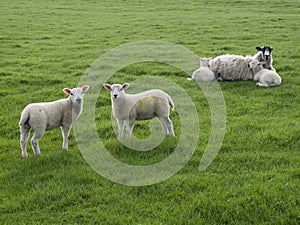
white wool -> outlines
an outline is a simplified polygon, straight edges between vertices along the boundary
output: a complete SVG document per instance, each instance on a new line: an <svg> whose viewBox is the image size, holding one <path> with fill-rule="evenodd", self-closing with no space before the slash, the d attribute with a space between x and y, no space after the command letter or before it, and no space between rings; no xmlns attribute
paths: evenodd
<svg viewBox="0 0 300 225"><path fill-rule="evenodd" d="M194 80L198 82L202 82L211 81L215 79L214 73L210 70L209 65L209 61L210 63L211 58L200 58L200 67L192 73L192 78L186 78L189 80Z"/></svg>
<svg viewBox="0 0 300 225"><path fill-rule="evenodd" d="M80 115L82 110L84 93L88 90L89 86L87 84L81 88L75 88L71 89L67 88L64 88L64 92L70 95L67 99L61 99L53 102L33 103L28 105L23 109L19 123L20 127L21 137L20 143L23 157L27 157L26 145L29 137L30 131L32 129L34 130L34 134L31 140L32 148L35 155L40 155L39 141L44 135L45 131L60 127L62 128L63 142L63 149L68 151L68 138L69 134L72 124Z"/></svg>
<svg viewBox="0 0 300 225"><path fill-rule="evenodd" d="M281 78L277 72L263 68L263 62L259 62L256 60L249 62L249 68L253 70L254 74L254 81L259 81L255 84L258 86L267 87L272 86L276 86L281 85Z"/></svg>
<svg viewBox="0 0 300 225"><path fill-rule="evenodd" d="M176 136L174 134L172 121L169 119L170 108L174 108L174 104L170 96L165 92L161 90L155 89L136 94L126 94L125 91L130 85L126 83L122 85L118 84L108 85L110 84L103 84L104 88L111 91L112 110L113 114L116 119L118 123L118 138L121 139L123 134L124 124L126 120L126 125L127 137L130 138L133 128L135 120L148 120L153 118L158 117L163 126L165 134L172 136Z"/></svg>
<svg viewBox="0 0 300 225"><path fill-rule="evenodd" d="M275 70L272 66L272 57L271 53L272 49L270 46L264 46L263 48L257 47L260 51L253 56L249 56L233 55L227 54L216 57L210 61L209 65L215 76L219 80L248 80L253 79L254 75L252 70L248 66L249 63L254 60L267 62L264 64L264 68L271 70ZM265 49L270 49L268 59L265 59L264 52Z"/></svg>

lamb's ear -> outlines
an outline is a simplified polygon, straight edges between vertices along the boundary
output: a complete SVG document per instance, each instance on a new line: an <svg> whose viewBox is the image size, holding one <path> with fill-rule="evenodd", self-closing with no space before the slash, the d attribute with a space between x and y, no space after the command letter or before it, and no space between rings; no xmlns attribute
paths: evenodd
<svg viewBox="0 0 300 225"><path fill-rule="evenodd" d="M85 85L82 87L82 91L85 92L89 89L89 85Z"/></svg>
<svg viewBox="0 0 300 225"><path fill-rule="evenodd" d="M103 87L107 90L111 90L111 85L107 84L103 84Z"/></svg>
<svg viewBox="0 0 300 225"><path fill-rule="evenodd" d="M126 83L122 85L122 89L126 90L129 86L129 85L130 84Z"/></svg>
<svg viewBox="0 0 300 225"><path fill-rule="evenodd" d="M257 47L255 48L259 51L262 51L262 48L261 47Z"/></svg>
<svg viewBox="0 0 300 225"><path fill-rule="evenodd" d="M63 91L67 94L71 94L71 89L68 88L64 88Z"/></svg>

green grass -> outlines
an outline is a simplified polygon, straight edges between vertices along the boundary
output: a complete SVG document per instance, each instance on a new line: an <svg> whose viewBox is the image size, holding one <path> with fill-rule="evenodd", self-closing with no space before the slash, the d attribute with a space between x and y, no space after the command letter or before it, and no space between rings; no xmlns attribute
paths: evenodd
<svg viewBox="0 0 300 225"><path fill-rule="evenodd" d="M124 1L120 0L104 1L28 1L2 0L0 4L0 101L0 224L300 224L299 194L300 190L300 99L300 34L299 30L300 4L297 0L247 1L223 1L219 0L205 1ZM227 117L226 132L220 151L211 165L203 172L198 172L199 164L209 138L211 127L211 115L205 95L197 84L186 80L189 75L171 66L149 62L132 64L118 71L108 82L132 82L140 78L151 76L160 76L178 84L188 93L196 106L201 130L196 150L190 160L177 174L162 182L148 186L134 187L114 183L99 175L87 163L82 156L72 131L69 140L69 152L61 152L62 137L59 129L47 132L40 143L42 156L35 158L28 144L29 159L22 160L20 151L18 121L23 107L32 102L50 101L65 97L62 88L76 86L91 64L103 54L123 44L145 40L157 40L179 44L202 57L212 57L226 53L249 55L256 53L255 47L270 44L273 48L274 66L283 79L283 86L271 88L258 88L253 81L220 83L226 104ZM97 101L95 119L99 136L110 153L121 161L133 165L150 165L161 161L173 152L179 139L178 135L174 140L167 138L154 151L140 152L129 149L118 142L112 128L110 98L109 93L103 91ZM148 122L138 122L133 134L143 139L150 135ZM177 135L180 130L180 120L176 111L171 114Z"/></svg>

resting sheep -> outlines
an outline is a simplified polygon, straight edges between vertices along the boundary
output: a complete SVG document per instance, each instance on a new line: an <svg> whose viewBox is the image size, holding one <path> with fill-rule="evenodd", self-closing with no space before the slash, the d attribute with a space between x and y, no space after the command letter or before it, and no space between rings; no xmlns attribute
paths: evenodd
<svg viewBox="0 0 300 225"><path fill-rule="evenodd" d="M270 46L264 46L262 47L256 47L256 48L259 52L254 56L255 60L259 61L260 62L264 62L266 63L262 66L266 69L276 71L273 67L272 64L273 63L272 52L273 48Z"/></svg>
<svg viewBox="0 0 300 225"><path fill-rule="evenodd" d="M39 141L43 136L46 130L50 130L61 126L62 130L63 140L63 144L62 146L63 150L68 150L68 138L69 134L72 124L80 115L82 110L84 93L90 88L87 84L81 88L72 88L74 89L64 88L63 91L71 96L65 99L61 99L53 102L37 103L33 103L28 105L23 109L19 123L20 127L20 131L21 135L20 142L22 153L23 158L27 157L27 152L26 147L30 132L31 128L34 130L34 134L31 140L32 148L35 155L39 156L40 154Z"/></svg>
<svg viewBox="0 0 300 225"><path fill-rule="evenodd" d="M249 63L254 60L262 61L266 62L263 67L270 70L275 70L272 65L272 57L271 53L273 48L269 46L256 47L256 49L260 51L253 56L249 56L231 55L227 54L216 57L210 61L209 65L215 76L219 80L248 80L253 79L254 74L252 70L248 66Z"/></svg>
<svg viewBox="0 0 300 225"><path fill-rule="evenodd" d="M192 77L193 78L186 78L189 80L194 80L198 82L205 81L203 82L210 81L211 81L215 79L214 73L210 70L209 65L209 61L210 63L211 58L200 58L200 68L199 68L193 72Z"/></svg>
<svg viewBox="0 0 300 225"><path fill-rule="evenodd" d="M105 89L111 91L112 110L113 114L117 121L118 125L118 139L122 138L124 126L124 122L126 121L126 125L127 137L130 139L133 128L135 120L148 120L153 118L158 117L163 126L165 134L172 136L176 136L174 134L172 121L169 119L170 108L174 108L174 104L170 96L165 92L161 90L156 89L150 90L136 94L126 94L125 91L129 86L129 83L122 84L124 85L116 84L111 85L107 84L103 85Z"/></svg>
<svg viewBox="0 0 300 225"><path fill-rule="evenodd" d="M248 64L248 66L249 68L253 70L254 74L254 81L259 81L255 84L258 86L268 87L271 86L277 86L281 84L281 77L275 71L269 70L263 68L263 64L265 64L265 62L259 62L256 60L252 61Z"/></svg>

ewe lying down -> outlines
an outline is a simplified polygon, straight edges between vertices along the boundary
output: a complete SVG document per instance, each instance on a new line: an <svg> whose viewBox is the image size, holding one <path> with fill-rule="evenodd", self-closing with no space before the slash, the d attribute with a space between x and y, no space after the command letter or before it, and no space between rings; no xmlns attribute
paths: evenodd
<svg viewBox="0 0 300 225"><path fill-rule="evenodd" d="M209 61L209 67L212 71L217 79L220 80L252 80L254 76L253 71L247 66L251 61L256 60L260 62L264 62L266 63L262 66L266 69L275 71L272 65L273 60L272 57L272 52L273 48L269 46L255 47L259 51L253 56L247 56L233 55L227 54L218 56Z"/></svg>
<svg viewBox="0 0 300 225"><path fill-rule="evenodd" d="M136 94L126 94L125 91L129 86L129 83L122 84L124 85L116 84L111 85L107 84L103 85L105 89L111 91L112 110L113 114L117 121L118 125L118 138L121 139L123 134L124 124L126 120L126 125L127 137L130 139L133 128L135 120L148 120L157 117L160 121L164 129L165 134L172 136L174 136L173 125L171 120L169 117L170 112L170 108L174 108L174 104L170 96L165 92L161 90L156 89L150 90Z"/></svg>
<svg viewBox="0 0 300 225"><path fill-rule="evenodd" d="M32 148L35 155L40 155L39 141L43 136L46 130L50 130L58 127L62 127L63 142L62 146L63 150L68 150L68 138L71 127L73 122L78 118L82 111L83 102L84 94L90 87L86 85L80 88L72 88L74 89L64 88L63 90L66 94L70 94L68 98L59 100L53 102L37 103L33 103L28 105L23 109L19 123L21 136L20 142L23 158L27 157L27 153L26 146L29 136L31 128L35 131L31 141Z"/></svg>

